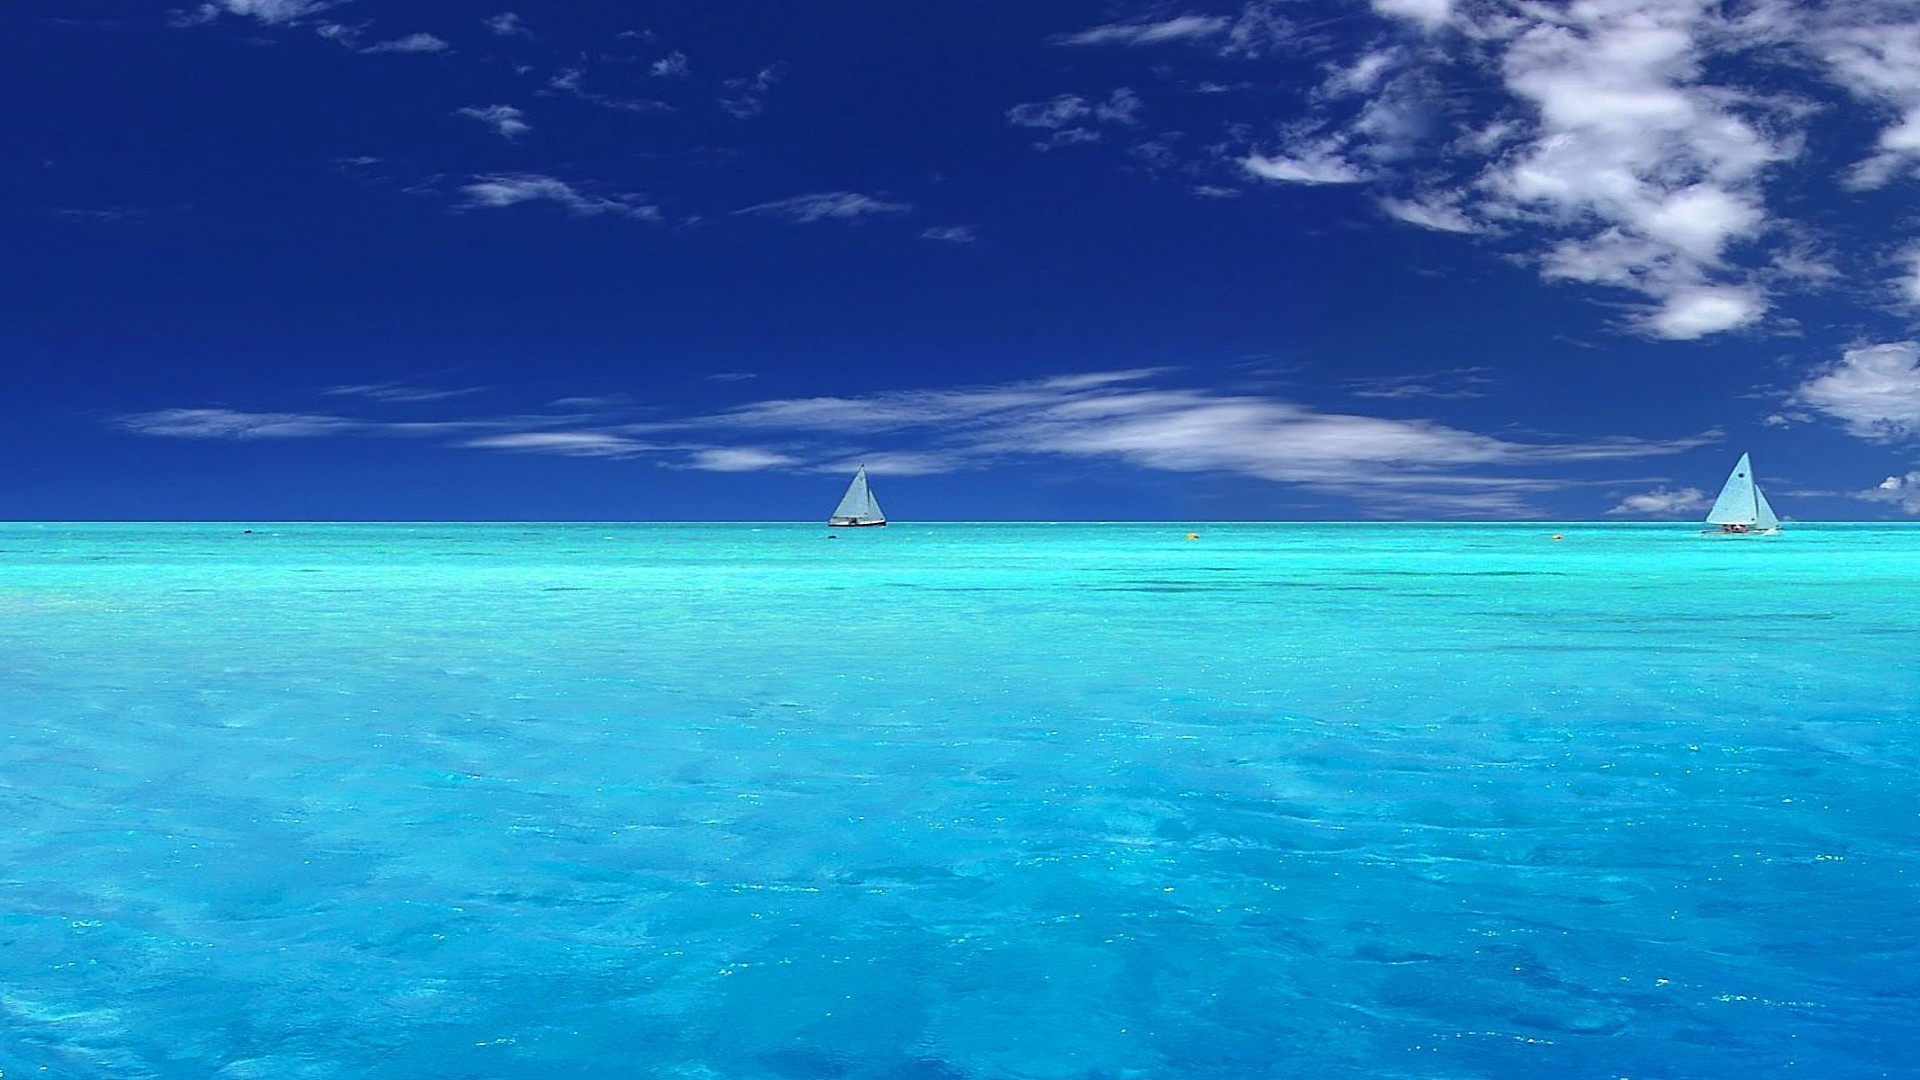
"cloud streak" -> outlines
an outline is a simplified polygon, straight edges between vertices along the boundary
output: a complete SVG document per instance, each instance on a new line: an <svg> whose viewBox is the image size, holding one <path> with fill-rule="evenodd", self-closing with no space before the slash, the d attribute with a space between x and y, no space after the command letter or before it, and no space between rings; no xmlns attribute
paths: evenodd
<svg viewBox="0 0 1920 1080"><path fill-rule="evenodd" d="M763 401L698 421L699 425L812 434L857 431L878 447L888 438L926 437L947 468L978 468L1027 456L1112 460L1154 471L1240 475L1436 513L1481 513L1513 517L1529 510L1526 495L1557 486L1546 478L1500 475L1505 471L1580 462L1635 459L1678 452L1704 443L1704 437L1663 440L1616 438L1564 443L1523 443L1482 435L1432 422L1324 412L1284 400L1147 386L1153 372L1125 371L958 390L901 392L857 398L833 397Z"/></svg>
<svg viewBox="0 0 1920 1080"><path fill-rule="evenodd" d="M460 189L467 208L496 209L534 202L549 202L559 205L574 215L586 217L608 215L650 222L662 220L658 207L642 202L642 196L631 194L604 196L588 194L557 178L541 174L498 174L476 177Z"/></svg>
<svg viewBox="0 0 1920 1080"><path fill-rule="evenodd" d="M1061 44L1087 46L1114 45L1125 46L1140 46L1215 38L1227 31L1233 21L1225 17L1187 15L1146 23L1119 23L1102 25L1056 38Z"/></svg>
<svg viewBox="0 0 1920 1080"><path fill-rule="evenodd" d="M750 206L735 212L740 215L754 215L780 218L796 224L810 224L825 221L848 221L866 217L906 214L912 211L912 205L876 196L843 191L800 195Z"/></svg>
<svg viewBox="0 0 1920 1080"><path fill-rule="evenodd" d="M489 126L501 137L511 140L532 130L531 125L526 122L524 112L517 107L506 105L492 105L483 107L472 106L456 109L454 115L474 120Z"/></svg>
<svg viewBox="0 0 1920 1080"><path fill-rule="evenodd" d="M225 15L250 18L267 25L277 25L293 23L337 5L340 0L216 0L201 5L190 13L181 15L178 21L189 25L211 21Z"/></svg>
<svg viewBox="0 0 1920 1080"><path fill-rule="evenodd" d="M1431 421L1330 412L1277 398L1166 386L1161 371L1122 370L975 387L757 401L718 413L673 418L602 403L578 413L416 421L377 420L322 413L253 413L222 409L171 409L119 418L119 428L144 436L229 440L410 435L439 438L459 448L590 457L645 457L665 467L721 472L843 470L850 461L865 461L875 473L922 474L1001 467L1038 460L1114 463L1152 472L1238 476L1354 499L1377 514L1523 516L1534 511L1529 497L1564 486L1548 474L1571 464L1641 459L1683 451L1707 441L1706 436L1663 440L1627 438L1523 442L1468 431ZM335 389L386 402L407 400L376 386Z"/></svg>

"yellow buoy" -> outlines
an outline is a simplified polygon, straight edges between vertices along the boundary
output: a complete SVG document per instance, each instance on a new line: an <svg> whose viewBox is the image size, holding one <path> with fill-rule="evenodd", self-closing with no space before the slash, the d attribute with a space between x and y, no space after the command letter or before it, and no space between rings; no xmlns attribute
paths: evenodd
<svg viewBox="0 0 1920 1080"><path fill-rule="evenodd" d="M1197 540L1200 534L1191 532L1185 535L1187 540Z"/></svg>

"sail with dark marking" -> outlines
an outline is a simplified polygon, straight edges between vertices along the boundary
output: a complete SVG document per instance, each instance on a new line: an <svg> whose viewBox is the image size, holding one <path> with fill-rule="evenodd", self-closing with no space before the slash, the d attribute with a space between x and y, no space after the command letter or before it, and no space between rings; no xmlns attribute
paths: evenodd
<svg viewBox="0 0 1920 1080"><path fill-rule="evenodd" d="M886 524L886 519L870 488L865 467L861 465L857 471L839 504L829 518L828 525L836 527L881 526Z"/></svg>
<svg viewBox="0 0 1920 1080"><path fill-rule="evenodd" d="M1705 520L1730 532L1761 532L1776 531L1781 523L1753 477L1749 455L1743 452Z"/></svg>

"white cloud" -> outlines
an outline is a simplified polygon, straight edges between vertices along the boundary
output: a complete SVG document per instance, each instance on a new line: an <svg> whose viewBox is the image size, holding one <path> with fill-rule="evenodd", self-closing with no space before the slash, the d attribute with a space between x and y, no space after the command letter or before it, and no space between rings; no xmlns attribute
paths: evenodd
<svg viewBox="0 0 1920 1080"><path fill-rule="evenodd" d="M1449 198L1443 194L1407 199L1384 197L1380 199L1381 209L1390 216L1410 224L1435 231L1458 233L1476 233L1485 231L1485 227L1471 218L1461 209L1457 197Z"/></svg>
<svg viewBox="0 0 1920 1080"><path fill-rule="evenodd" d="M1910 515L1920 515L1920 471L1913 471L1900 476L1889 476L1873 488L1862 491L1849 493L1849 497L1863 501L1890 504Z"/></svg>
<svg viewBox="0 0 1920 1080"><path fill-rule="evenodd" d="M869 216L905 214L913 209L911 205L853 192L829 192L795 196L747 207L734 213L780 217L795 223L806 224L829 220L851 220Z"/></svg>
<svg viewBox="0 0 1920 1080"><path fill-rule="evenodd" d="M1909 307L1920 307L1920 244L1914 244L1907 247L1898 258L1904 272L1894 281L1895 292L1900 304Z"/></svg>
<svg viewBox="0 0 1920 1080"><path fill-rule="evenodd" d="M1070 146L1100 142L1104 138L1098 130L1082 127L1072 127L1054 131L1045 139L1032 144L1035 149L1045 151Z"/></svg>
<svg viewBox="0 0 1920 1080"><path fill-rule="evenodd" d="M1345 384L1353 396L1400 400L1410 399L1461 400L1486 397L1485 387L1494 383L1490 368L1482 366L1469 366L1413 375L1385 376L1351 379Z"/></svg>
<svg viewBox="0 0 1920 1080"><path fill-rule="evenodd" d="M664 102L648 99L623 98L586 89L583 84L586 72L579 68L568 68L560 71L547 80L547 91L560 93L601 107L618 111L636 113L651 113L672 111L672 106Z"/></svg>
<svg viewBox="0 0 1920 1080"><path fill-rule="evenodd" d="M1014 126L1047 130L1052 133L1048 138L1034 144L1036 149L1049 150L1064 146L1097 142L1103 137L1098 129L1101 124L1135 125L1144 103L1140 95L1129 87L1120 87L1111 91L1105 100L1094 100L1075 94L1063 94L1047 101L1016 105L1006 112L1007 121Z"/></svg>
<svg viewBox="0 0 1920 1080"><path fill-rule="evenodd" d="M619 435L592 431L542 431L538 432L513 432L479 437L468 440L460 445L472 448L591 457L626 457L654 449L651 445Z"/></svg>
<svg viewBox="0 0 1920 1080"><path fill-rule="evenodd" d="M1675 517L1703 512L1711 507L1712 499L1703 491L1692 486L1675 491L1658 488L1652 491L1628 496L1606 514L1657 517Z"/></svg>
<svg viewBox="0 0 1920 1080"><path fill-rule="evenodd" d="M484 107L465 107L455 110L455 115L475 120L488 125L504 138L511 139L531 131L531 127L525 120L525 114L518 108L507 105L493 105Z"/></svg>
<svg viewBox="0 0 1920 1080"><path fill-rule="evenodd" d="M397 53L436 53L448 51L451 47L449 43L430 33L418 32L395 39L375 43L358 51L368 54Z"/></svg>
<svg viewBox="0 0 1920 1080"><path fill-rule="evenodd" d="M1323 142L1298 146L1291 155L1269 157L1258 154L1251 155L1241 161L1246 171L1261 179L1309 185L1358 183L1367 179L1368 175L1351 162L1344 159L1338 144Z"/></svg>
<svg viewBox="0 0 1920 1080"><path fill-rule="evenodd" d="M1453 11L1452 0L1372 0L1372 9L1382 14L1416 22L1429 31L1441 28L1450 21Z"/></svg>
<svg viewBox="0 0 1920 1080"><path fill-rule="evenodd" d="M1705 3L1658 0L1603 0L1571 9L1565 22L1536 21L1513 36L1501 62L1507 88L1534 109L1536 122L1520 139L1513 153L1482 176L1487 217L1533 220L1563 234L1546 262L1548 274L1633 289L1652 297L1660 307L1640 324L1656 336L1690 338L1747 324L1763 315L1767 304L1757 289L1713 280L1728 244L1758 237L1767 221L1758 189L1765 168L1787 156L1790 148L1769 138L1746 118L1758 99L1701 82L1704 40L1717 29Z"/></svg>
<svg viewBox="0 0 1920 1080"><path fill-rule="evenodd" d="M215 2L204 3L191 14L183 18L185 22L206 22L224 15L249 17L266 24L282 24L291 23L334 6L341 0L215 0Z"/></svg>
<svg viewBox="0 0 1920 1080"><path fill-rule="evenodd" d="M1006 114L1009 122L1017 126L1053 129L1064 127L1091 114L1092 109L1087 100L1080 95L1064 94L1045 102L1020 104L1009 109Z"/></svg>
<svg viewBox="0 0 1920 1080"><path fill-rule="evenodd" d="M962 471L977 464L964 455L921 452L882 451L848 456L822 461L809 467L808 471L843 474L864 465L873 476L905 476L936 475Z"/></svg>
<svg viewBox="0 0 1920 1080"><path fill-rule="evenodd" d="M431 34L424 32L362 46L366 30L371 23L352 25L335 22L324 22L315 27L316 34L322 38L362 54L410 53L415 54L438 53L448 51L451 47L447 42Z"/></svg>
<svg viewBox="0 0 1920 1080"><path fill-rule="evenodd" d="M1758 320L1766 311L1767 305L1763 295L1752 287L1695 285L1674 287L1661 299L1660 308L1645 318L1644 323L1656 337L1674 340L1689 340L1746 326Z"/></svg>
<svg viewBox="0 0 1920 1080"><path fill-rule="evenodd" d="M1827 78L1873 108L1852 113L1880 125L1852 179L1869 186L1920 173L1920 4L1910 0L1841 0L1816 6L1779 0L1587 0L1550 4L1513 0L1371 0L1377 30L1342 37L1306 34L1275 5L1249 0L1234 25L1249 55L1286 46L1322 72L1300 107L1267 117L1265 127L1238 121L1209 147L1211 165L1286 184L1369 184L1384 214L1424 229L1473 235L1535 265L1547 279L1624 291L1640 299L1626 325L1649 337L1685 340L1763 325L1779 296L1835 279L1832 259L1810 256L1819 232L1782 216L1795 201L1769 198L1791 162L1806 161L1811 133L1831 112L1804 86L1809 75ZM1087 103L1070 97L1026 107L1021 120L1070 128ZM1920 257L1898 284L1902 303L1920 306ZM1422 28L1418 42L1387 24ZM1840 267L1853 276L1874 267Z"/></svg>
<svg viewBox="0 0 1920 1080"><path fill-rule="evenodd" d="M497 14L480 21L493 33L500 36L513 36L517 35L532 36L530 31L524 25L520 17L514 12L508 11Z"/></svg>
<svg viewBox="0 0 1920 1080"><path fill-rule="evenodd" d="M718 107L736 120L746 120L758 115L763 111L766 92L784 78L786 70L784 64L774 64L762 69L752 77L727 79L722 83L728 92L717 101Z"/></svg>
<svg viewBox="0 0 1920 1080"><path fill-rule="evenodd" d="M1232 21L1226 17L1186 15L1150 23L1107 24L1057 38L1060 43L1071 45L1111 45L1137 46L1217 37L1228 29Z"/></svg>
<svg viewBox="0 0 1920 1080"><path fill-rule="evenodd" d="M1137 92L1128 87L1120 87L1112 91L1105 102L1098 103L1093 106L1093 116L1097 121L1127 124L1137 124L1138 114L1143 105L1143 100Z"/></svg>
<svg viewBox="0 0 1920 1080"><path fill-rule="evenodd" d="M689 58L682 52L676 50L652 64L649 69L652 76L666 78L684 78L692 74Z"/></svg>
<svg viewBox="0 0 1920 1080"><path fill-rule="evenodd" d="M502 208L528 202L551 201L577 215L590 216L606 214L648 221L660 221L661 215L657 207L643 203L638 195L593 196L583 193L559 178L538 174L501 174L478 177L460 189L469 208Z"/></svg>
<svg viewBox="0 0 1920 1080"><path fill-rule="evenodd" d="M1512 517L1530 511L1526 496L1555 486L1551 481L1500 474L1508 470L1551 463L1629 459L1675 452L1701 444L1701 438L1660 441L1618 438L1559 444L1515 442L1423 421L1328 413L1282 400L1141 385L1152 373L1135 371L943 391L900 392L863 397L768 400L688 423L692 426L832 435L858 430L871 440L930 436L945 468L1031 455L1113 460L1158 471L1228 473L1376 499L1382 507L1420 507L1435 513L1481 513Z"/></svg>
<svg viewBox="0 0 1920 1080"><path fill-rule="evenodd" d="M698 470L718 472L747 472L789 468L800 463L789 455L754 447L728 447L695 450L686 460L684 467Z"/></svg>
<svg viewBox="0 0 1920 1080"><path fill-rule="evenodd" d="M962 244L972 244L978 239L976 226L971 225L957 225L959 226L936 227L926 228L920 235L923 239Z"/></svg>
<svg viewBox="0 0 1920 1080"><path fill-rule="evenodd" d="M338 416L292 413L249 412L216 408L178 408L124 416L116 421L119 426L141 435L189 438L233 439L296 438L341 433L359 428L358 422Z"/></svg>
<svg viewBox="0 0 1920 1080"><path fill-rule="evenodd" d="M1793 27L1806 46L1826 64L1826 75L1890 120L1879 133L1872 151L1851 170L1847 178L1851 187L1866 189L1882 187L1900 175L1912 176L1920 162L1920 21L1916 20L1913 5L1893 0L1880 4L1839 3L1808 12L1802 25Z"/></svg>
<svg viewBox="0 0 1920 1080"><path fill-rule="evenodd" d="M1920 435L1920 342L1909 340L1859 346L1845 351L1842 359L1818 371L1791 394L1788 403L1807 407L1840 421L1850 434L1868 441L1890 441Z"/></svg>
<svg viewBox="0 0 1920 1080"><path fill-rule="evenodd" d="M1227 474L1300 486L1319 493L1358 497L1381 514L1520 516L1535 512L1530 497L1562 486L1552 479L1516 475L1514 471L1577 462L1626 460L1679 452L1705 440L1604 438L1573 442L1519 442L1421 420L1334 413L1271 397L1159 386L1161 371L1120 370L976 387L758 401L716 414L673 419L607 399L568 399L566 412L421 421L373 420L314 413L251 413L225 409L174 409L117 418L116 426L141 435L212 439L414 436L449 439L462 448L623 459L644 453L663 466L723 472L843 470L854 456L878 472L900 474L948 472L1043 457L1112 462L1162 472ZM371 398L384 405L432 399L394 383L334 388L335 395ZM642 440L669 432L681 438L670 445ZM849 431L866 443L849 455Z"/></svg>
<svg viewBox="0 0 1920 1080"><path fill-rule="evenodd" d="M340 385L327 388L322 392L329 396L359 397L386 402L405 403L440 400L467 396L484 391L484 387L469 387L450 389L411 386L395 383Z"/></svg>

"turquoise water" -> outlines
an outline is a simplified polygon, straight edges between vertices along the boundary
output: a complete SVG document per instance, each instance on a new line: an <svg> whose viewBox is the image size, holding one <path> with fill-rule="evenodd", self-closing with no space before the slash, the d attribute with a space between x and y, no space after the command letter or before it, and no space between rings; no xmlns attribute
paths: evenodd
<svg viewBox="0 0 1920 1080"><path fill-rule="evenodd" d="M1016 1078L1911 1076L1920 1055L1920 733L1920 528L1802 525L1777 538L1701 539L1687 525L902 525L837 534L813 525L265 525L12 524L0 533L0 1070L18 1077L331 1077Z"/></svg>

